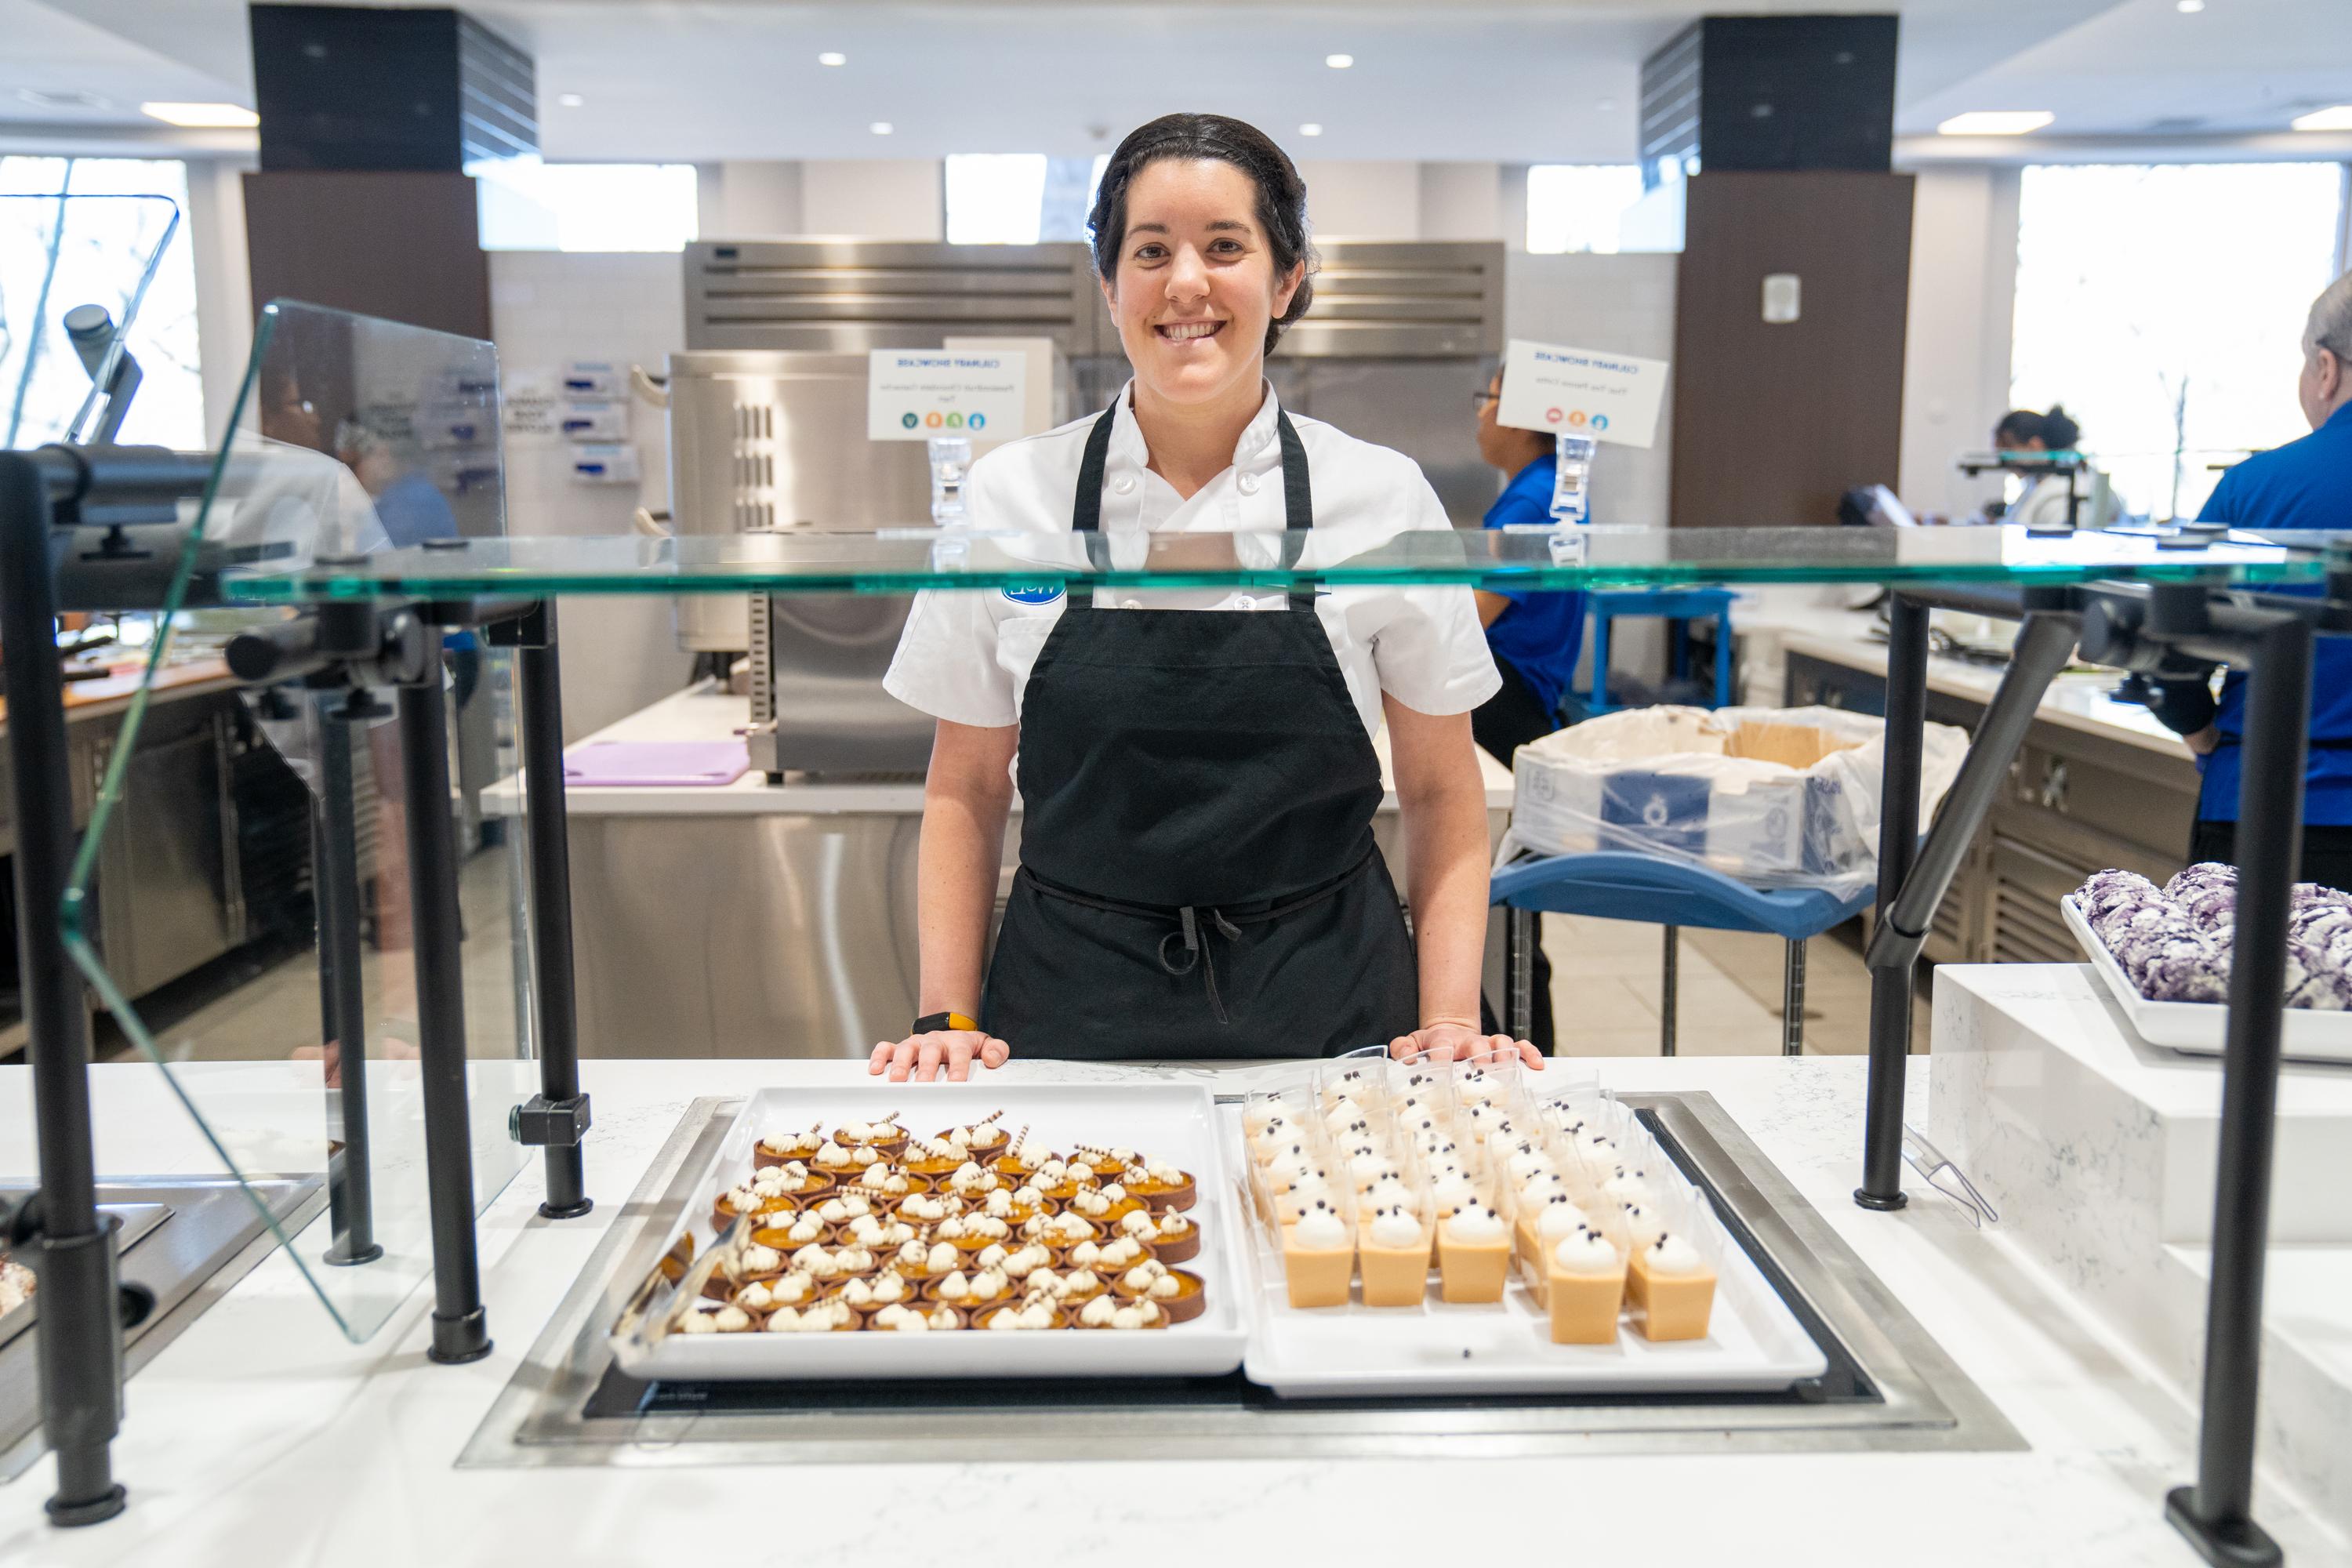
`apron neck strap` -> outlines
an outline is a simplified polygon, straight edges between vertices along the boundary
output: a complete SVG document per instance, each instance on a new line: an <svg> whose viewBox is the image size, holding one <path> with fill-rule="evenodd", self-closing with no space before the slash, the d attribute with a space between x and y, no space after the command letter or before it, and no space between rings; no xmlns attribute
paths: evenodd
<svg viewBox="0 0 2352 1568"><path fill-rule="evenodd" d="M1314 521L1309 468L1302 442L1286 411L1277 409L1277 435L1280 447L1286 530L1288 533L1284 551L1285 566L1295 565ZM1073 531L1088 536L1088 556L1096 556L1095 541L1100 535L1101 497L1118 409L1116 402L1095 421L1086 443L1074 500ZM1312 611L1316 593L1311 584L1294 586L1287 595L1290 608ZM1091 607L1092 585L1073 584L1067 589L1069 603L1076 607Z"/></svg>

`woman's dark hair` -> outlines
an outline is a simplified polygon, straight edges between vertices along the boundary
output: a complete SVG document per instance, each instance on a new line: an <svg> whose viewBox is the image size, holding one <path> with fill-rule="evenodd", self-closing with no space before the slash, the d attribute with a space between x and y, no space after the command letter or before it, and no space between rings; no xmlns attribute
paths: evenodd
<svg viewBox="0 0 2352 1568"><path fill-rule="evenodd" d="M2075 449L2081 435L2080 426L2065 414L2062 405L2053 404L2045 414L2019 409L2004 415L1995 429L1996 443L2004 449L2021 449L2027 442L2039 438L2049 451L2070 451Z"/></svg>
<svg viewBox="0 0 2352 1568"><path fill-rule="evenodd" d="M1308 267L1286 310L1269 323L1264 349L1270 353L1284 329L1305 314L1311 301L1315 259L1308 239L1305 186L1294 163L1271 139L1246 122L1215 114L1177 113L1161 117L1131 132L1110 155L1088 220L1096 270L1107 282L1114 279L1126 232L1128 191L1134 178L1145 166L1165 160L1213 160L1228 163L1251 177L1257 190L1256 216L1280 277L1304 259Z"/></svg>

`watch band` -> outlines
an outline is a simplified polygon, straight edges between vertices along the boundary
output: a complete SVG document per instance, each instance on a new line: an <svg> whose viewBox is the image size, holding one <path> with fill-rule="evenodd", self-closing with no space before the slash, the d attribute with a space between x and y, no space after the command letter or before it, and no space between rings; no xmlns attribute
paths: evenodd
<svg viewBox="0 0 2352 1568"><path fill-rule="evenodd" d="M977 1031L981 1026L978 1021L967 1016L951 1011L942 1011L921 1016L914 1020L911 1030L914 1035L947 1030Z"/></svg>

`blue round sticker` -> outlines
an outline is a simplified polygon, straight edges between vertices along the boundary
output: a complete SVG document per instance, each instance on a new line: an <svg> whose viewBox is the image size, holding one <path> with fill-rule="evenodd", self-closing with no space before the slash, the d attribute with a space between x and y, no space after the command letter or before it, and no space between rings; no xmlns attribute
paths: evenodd
<svg viewBox="0 0 2352 1568"><path fill-rule="evenodd" d="M1003 596L1009 601L1027 605L1041 605L1052 603L1062 596L1063 589L1058 585L1039 585L1025 587L1008 587L1003 590Z"/></svg>

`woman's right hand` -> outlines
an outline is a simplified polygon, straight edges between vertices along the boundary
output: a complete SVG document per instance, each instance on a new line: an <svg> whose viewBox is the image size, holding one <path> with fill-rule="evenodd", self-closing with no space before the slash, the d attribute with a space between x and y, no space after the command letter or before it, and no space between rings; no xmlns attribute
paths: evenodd
<svg viewBox="0 0 2352 1568"><path fill-rule="evenodd" d="M974 1060L989 1069L1002 1066L1011 1054L1008 1043L979 1030L941 1030L915 1035L900 1041L877 1043L869 1058L869 1075L887 1074L890 1082L928 1082L943 1076L950 1081L965 1081Z"/></svg>

